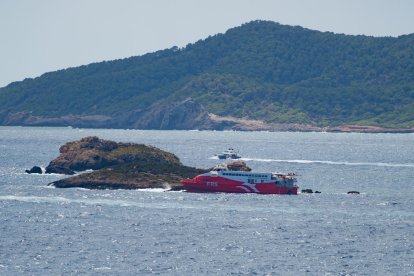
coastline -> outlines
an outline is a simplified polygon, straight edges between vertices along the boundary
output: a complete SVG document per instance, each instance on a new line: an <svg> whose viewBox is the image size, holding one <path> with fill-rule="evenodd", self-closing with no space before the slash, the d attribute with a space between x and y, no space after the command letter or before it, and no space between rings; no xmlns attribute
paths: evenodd
<svg viewBox="0 0 414 276"><path fill-rule="evenodd" d="M194 131L236 131L249 132L256 131L279 132L318 132L341 133L382 133L401 134L414 133L414 128L409 129L403 128L389 128L365 125L348 125L336 126L320 127L312 125L292 124L269 124L257 126L247 125L249 126L237 125L231 127L217 128L206 128L172 129L158 129L144 128L146 129L137 128L104 126L88 125L84 126L70 125L43 125L35 124L37 125L24 124L22 125L0 125L0 127L39 127L62 128L94 129L118 129L141 130L171 130Z"/></svg>
<svg viewBox="0 0 414 276"><path fill-rule="evenodd" d="M53 127L64 127L102 129L125 129L148 130L185 130L238 131L259 131L282 132L325 132L348 133L414 133L414 127L409 128L389 127L369 125L361 125L349 123L345 123L341 125L321 126L314 123L309 124L299 123L271 123L246 117L241 118L230 116L222 116L207 112L195 102L191 101L184 101L188 106L176 110L172 117L168 117L169 124L153 123L160 120L160 118L136 118L137 122L118 120L114 118L102 115L90 115L86 116L74 115L58 117L48 117L34 116L29 112L20 112L9 114L5 120L0 120L1 126ZM179 120L173 120L181 112L188 113L186 117ZM192 110L191 108L195 108L199 111L194 114L187 110ZM162 113L163 109L158 109L158 113Z"/></svg>

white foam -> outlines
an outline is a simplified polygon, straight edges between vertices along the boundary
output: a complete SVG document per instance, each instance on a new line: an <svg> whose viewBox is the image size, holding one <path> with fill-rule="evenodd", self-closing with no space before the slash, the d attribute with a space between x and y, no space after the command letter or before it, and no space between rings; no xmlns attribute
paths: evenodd
<svg viewBox="0 0 414 276"><path fill-rule="evenodd" d="M159 193L164 192L169 190L170 189L158 188L146 188L144 189L138 189L138 191L152 192Z"/></svg>
<svg viewBox="0 0 414 276"><path fill-rule="evenodd" d="M109 267L97 267L93 269L97 271L107 270L111 270L113 268Z"/></svg>

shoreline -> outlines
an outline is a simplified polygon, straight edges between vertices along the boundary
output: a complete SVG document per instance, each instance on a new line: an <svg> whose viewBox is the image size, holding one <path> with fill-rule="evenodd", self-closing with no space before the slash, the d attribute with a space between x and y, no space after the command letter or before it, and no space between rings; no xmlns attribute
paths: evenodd
<svg viewBox="0 0 414 276"><path fill-rule="evenodd" d="M259 131L282 132L322 132L345 133L414 133L414 125L410 128L392 127L387 127L376 125L361 125L353 123L344 123L340 125L321 126L314 123L273 123L246 117L222 116L205 112L201 115L199 114L199 119L189 118L185 120L166 125L160 124L137 124L120 121L115 118L108 117L103 115L70 115L59 117L49 117L33 116L31 112L22 112L9 114L6 120L0 120L0 126L7 126L46 127L65 127L80 128L103 129L125 129L148 130L199 130L222 131Z"/></svg>
<svg viewBox="0 0 414 276"><path fill-rule="evenodd" d="M114 127L101 127L103 126L96 127L92 126L84 127L85 126L80 127L67 125L57 125L53 126L47 125L0 125L0 127L32 127L61 128L84 129L90 129L125 130L168 131L230 131L251 132L255 131L278 132L315 132L338 133L357 133L378 134L382 133L399 134L405 134L414 133L414 129L396 128L388 128L372 126L354 125L347 125L331 127L321 127L308 125L290 124L282 124L284 125L272 126L268 125L265 127L247 127L239 126L227 128L213 129L202 128L200 129L146 129Z"/></svg>

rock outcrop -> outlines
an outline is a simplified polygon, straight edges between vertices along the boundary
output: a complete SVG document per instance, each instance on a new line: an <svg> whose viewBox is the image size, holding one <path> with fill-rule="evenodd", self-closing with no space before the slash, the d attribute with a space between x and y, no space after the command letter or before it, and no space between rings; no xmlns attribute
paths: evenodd
<svg viewBox="0 0 414 276"><path fill-rule="evenodd" d="M161 165L157 163L151 164L144 166L133 163L129 164L117 165L88 173L84 173L48 184L58 188L70 188L75 187L91 189L133 189L156 188L161 188L177 190L183 189L183 185L179 181L184 178L192 178L197 175L205 172L205 170L185 166L171 165Z"/></svg>
<svg viewBox="0 0 414 276"><path fill-rule="evenodd" d="M130 189L153 188L171 188L176 190L182 188L181 179L186 178L190 178L207 171L190 167L184 166L174 154L163 151L155 147L140 144L124 143L117 143L112 141L100 139L97 137L86 137L81 140L67 143L60 148L60 155L55 160L51 161L47 169L50 171L56 169L64 169L78 171L82 171L91 169L96 171L94 171L59 180L49 184L49 185L61 188L79 187L93 189Z"/></svg>
<svg viewBox="0 0 414 276"><path fill-rule="evenodd" d="M231 161L222 163L216 166L223 167L224 167L231 171L249 171L253 170L243 161L239 160L235 161ZM212 167L207 170L209 171L213 170L214 167Z"/></svg>
<svg viewBox="0 0 414 276"><path fill-rule="evenodd" d="M47 166L46 172L51 172L55 170L61 170L62 168L69 169L73 171L96 170L120 164L133 163L141 163L145 164L154 163L176 165L182 165L177 157L173 154L166 152L154 147L141 144L121 143L100 139L97 137L85 137L78 141L70 142L60 147L60 155Z"/></svg>
<svg viewBox="0 0 414 276"><path fill-rule="evenodd" d="M41 167L35 166L33 167L29 170L25 170L26 173L31 174L42 174L42 169L40 168Z"/></svg>
<svg viewBox="0 0 414 276"><path fill-rule="evenodd" d="M239 161L232 161L227 163L227 168L231 171L251 171L252 169L243 161L237 160Z"/></svg>
<svg viewBox="0 0 414 276"><path fill-rule="evenodd" d="M48 174L61 174L70 175L74 175L75 173L74 171L66 167L56 166L49 166L48 168L47 166L45 173Z"/></svg>

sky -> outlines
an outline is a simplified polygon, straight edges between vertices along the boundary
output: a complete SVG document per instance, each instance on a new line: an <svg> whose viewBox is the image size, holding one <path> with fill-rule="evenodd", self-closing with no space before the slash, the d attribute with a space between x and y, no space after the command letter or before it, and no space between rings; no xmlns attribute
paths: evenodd
<svg viewBox="0 0 414 276"><path fill-rule="evenodd" d="M39 76L43 73L105 60L110 60L139 55L176 46L181 47L212 35L224 32L228 29L253 20L269 20L289 25L298 25L311 29L356 35L361 34L373 36L396 36L414 33L414 0L224 0L112 0L0 0L0 88L12 82Z"/></svg>

